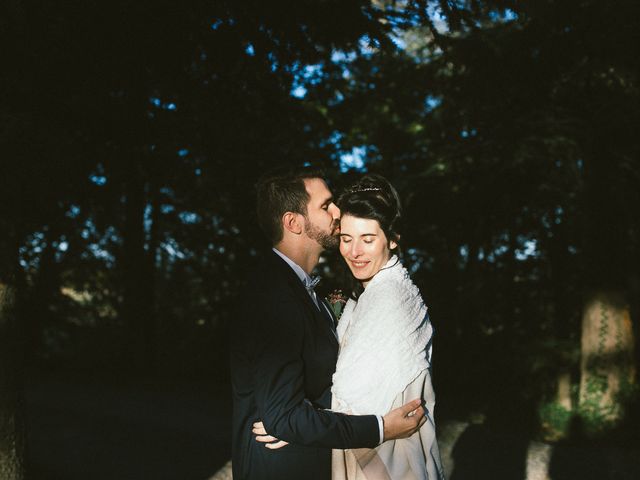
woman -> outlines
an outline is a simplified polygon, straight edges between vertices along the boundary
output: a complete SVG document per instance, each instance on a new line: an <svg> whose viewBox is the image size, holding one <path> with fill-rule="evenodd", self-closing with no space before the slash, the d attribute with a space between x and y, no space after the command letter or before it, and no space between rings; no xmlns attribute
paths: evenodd
<svg viewBox="0 0 640 480"><path fill-rule="evenodd" d="M341 196L338 203L341 213L340 251L355 280L353 292L345 307L337 328L340 348L332 389L332 410L355 414L384 414L418 397L424 400L427 420L418 432L409 438L385 442L375 449L333 450L332 474L333 480L444 479L435 433L433 414L435 398L431 382L431 345L433 330L421 295L395 254L400 238L399 227L401 216L400 202L394 187L381 176L371 174L364 177Z"/></svg>

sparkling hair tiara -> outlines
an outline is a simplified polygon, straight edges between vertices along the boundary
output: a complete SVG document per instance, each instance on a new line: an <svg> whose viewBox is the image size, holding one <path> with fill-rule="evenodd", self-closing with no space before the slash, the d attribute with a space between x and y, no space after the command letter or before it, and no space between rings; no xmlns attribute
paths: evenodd
<svg viewBox="0 0 640 480"><path fill-rule="evenodd" d="M382 191L382 188L378 187L354 187L350 189L349 188L349 193L372 192L375 192Z"/></svg>

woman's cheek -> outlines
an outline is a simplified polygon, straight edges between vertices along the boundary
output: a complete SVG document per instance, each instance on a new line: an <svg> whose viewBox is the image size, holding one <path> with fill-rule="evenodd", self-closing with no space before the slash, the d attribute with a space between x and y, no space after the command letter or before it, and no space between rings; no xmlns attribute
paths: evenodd
<svg viewBox="0 0 640 480"><path fill-rule="evenodd" d="M348 249L348 244L344 242L341 239L339 246L339 250L342 256L345 257L347 256L349 248Z"/></svg>

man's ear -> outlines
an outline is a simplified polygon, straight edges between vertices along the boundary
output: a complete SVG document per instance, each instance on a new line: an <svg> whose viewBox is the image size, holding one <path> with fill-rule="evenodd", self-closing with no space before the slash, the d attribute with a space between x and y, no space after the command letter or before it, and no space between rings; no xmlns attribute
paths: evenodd
<svg viewBox="0 0 640 480"><path fill-rule="evenodd" d="M303 230L303 225L300 220L301 216L300 214L292 212L285 212L282 218L283 228L288 231L295 234L301 234Z"/></svg>

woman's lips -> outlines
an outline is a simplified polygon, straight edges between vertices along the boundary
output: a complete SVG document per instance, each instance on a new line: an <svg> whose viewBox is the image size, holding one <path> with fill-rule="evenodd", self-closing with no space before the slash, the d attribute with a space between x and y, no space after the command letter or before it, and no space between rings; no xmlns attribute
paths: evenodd
<svg viewBox="0 0 640 480"><path fill-rule="evenodd" d="M369 263L369 261L365 261L357 260L359 261L354 260L350 260L351 265L355 268L358 269L360 269L366 267Z"/></svg>

